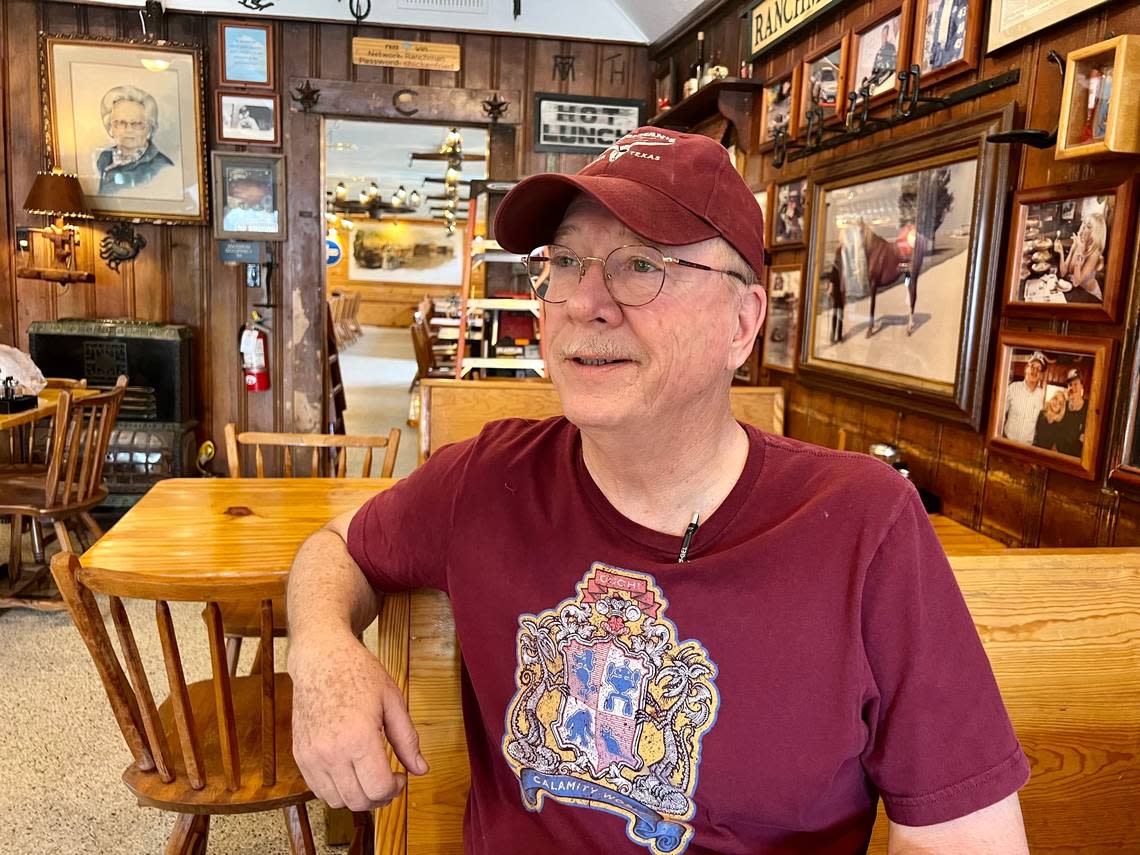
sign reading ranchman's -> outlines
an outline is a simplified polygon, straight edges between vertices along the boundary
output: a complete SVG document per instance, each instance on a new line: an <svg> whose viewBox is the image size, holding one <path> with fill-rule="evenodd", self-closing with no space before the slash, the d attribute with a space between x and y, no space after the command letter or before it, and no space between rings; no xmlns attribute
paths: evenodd
<svg viewBox="0 0 1140 855"><path fill-rule="evenodd" d="M843 0L758 0L747 12L750 34L750 59L754 59L765 53L781 41L824 12L839 4Z"/></svg>

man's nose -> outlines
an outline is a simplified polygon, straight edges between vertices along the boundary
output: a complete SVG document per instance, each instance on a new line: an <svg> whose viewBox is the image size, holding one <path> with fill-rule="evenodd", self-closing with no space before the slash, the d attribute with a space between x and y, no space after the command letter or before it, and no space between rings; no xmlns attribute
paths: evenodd
<svg viewBox="0 0 1140 855"><path fill-rule="evenodd" d="M621 317L621 307L617 304L609 290L605 277L605 259L596 257L585 257L581 259L583 267L583 274L574 292L567 302L567 309L573 319L585 322L600 320L613 324Z"/></svg>

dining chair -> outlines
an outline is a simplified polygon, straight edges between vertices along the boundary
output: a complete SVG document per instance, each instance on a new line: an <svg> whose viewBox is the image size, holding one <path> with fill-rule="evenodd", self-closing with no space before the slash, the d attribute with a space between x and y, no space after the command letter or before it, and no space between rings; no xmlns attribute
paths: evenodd
<svg viewBox="0 0 1140 855"><path fill-rule="evenodd" d="M374 451L384 451L384 456L379 472L379 477L391 478L393 473L401 434L400 428L392 428L387 436L300 434L256 432L238 432L234 423L227 423L224 430L227 450L227 461L230 477L242 478L241 447L253 445L256 478L266 477L266 458L263 448L280 448L283 477L293 477L298 468L293 461L293 451L309 449L309 473L315 477L326 471L329 476L347 477L347 449L364 448L361 477L372 477ZM260 634L260 612L257 604L250 601L224 603L222 610L226 647L232 673L236 673L243 638L257 638ZM273 599L274 637L285 637L288 625L284 596ZM262 652L260 647L253 667L256 672L261 666ZM321 454L332 450L336 459L329 460Z"/></svg>
<svg viewBox="0 0 1140 855"><path fill-rule="evenodd" d="M409 387L409 393L413 391L422 379L450 377L454 377L454 370L438 365L433 347L433 338L426 318L418 316L410 327L412 339L413 349L417 364L417 371Z"/></svg>
<svg viewBox="0 0 1140 855"><path fill-rule="evenodd" d="M112 390L81 399L73 399L68 389L62 389L53 418L46 462L12 466L0 471L0 516L10 517L11 525L8 574L11 585L19 581L22 555L22 535L25 521L34 525L51 522L61 549L71 552L77 551L68 526L79 520L94 539L102 536L102 531L89 511L107 498L107 490L103 482L103 470L108 446L127 383L127 376L120 375Z"/></svg>
<svg viewBox="0 0 1140 855"><path fill-rule="evenodd" d="M276 673L272 665L270 602L282 592L280 579L243 579L241 594L258 602L266 665L257 676L233 678L225 659L219 592L226 592L226 580L210 573L144 579L83 565L74 553L59 553L52 560L51 571L72 618L94 662L117 723L134 759L121 777L140 805L178 814L165 849L166 855L205 855L211 816L282 810L292 853L309 855L316 850L305 804L314 798L293 759L291 744L292 683L287 673ZM205 602L206 633L211 665L211 678L188 683L170 606L174 602ZM126 605L127 600L153 602L158 645L162 652L170 695L157 703L146 672ZM358 825L352 855L372 851L371 816L365 812L353 816ZM95 595L106 595L120 653L114 647Z"/></svg>

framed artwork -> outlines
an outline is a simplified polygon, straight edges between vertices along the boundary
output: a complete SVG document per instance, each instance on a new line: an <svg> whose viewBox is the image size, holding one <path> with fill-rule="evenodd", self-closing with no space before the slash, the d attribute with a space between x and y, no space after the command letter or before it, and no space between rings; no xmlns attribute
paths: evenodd
<svg viewBox="0 0 1140 855"><path fill-rule="evenodd" d="M98 218L143 220L160 223L198 223L206 221L205 164L201 50L187 46L56 36L47 36L42 40L44 100L48 110L48 146L56 166L77 175L90 209Z"/></svg>
<svg viewBox="0 0 1140 855"><path fill-rule="evenodd" d="M910 38L912 30L913 0L907 0L852 36L850 71L848 75L848 88L857 94L865 83L870 84L871 102L874 106L888 99L897 92L898 72L908 67L910 55Z"/></svg>
<svg viewBox="0 0 1140 855"><path fill-rule="evenodd" d="M284 170L284 159L282 155L213 152L212 169L215 204L215 236L220 239L281 241L286 239L286 204Z"/></svg>
<svg viewBox="0 0 1140 855"><path fill-rule="evenodd" d="M1130 354L1120 372L1116 399L1123 408L1116 429L1117 438L1115 459L1110 476L1112 480L1140 490L1140 331L1134 322L1130 327ZM1136 298L1133 319L1140 311L1140 298Z"/></svg>
<svg viewBox="0 0 1140 855"><path fill-rule="evenodd" d="M273 24L240 20L219 20L218 25L218 51L219 59L218 82L220 86L230 86L274 88L274 41Z"/></svg>
<svg viewBox="0 0 1140 855"><path fill-rule="evenodd" d="M988 442L992 448L1090 480L1096 479L1113 342L1109 339L1004 331L999 337Z"/></svg>
<svg viewBox="0 0 1140 855"><path fill-rule="evenodd" d="M217 141L221 143L280 145L280 123L279 96L275 93L263 93L242 91L228 92L219 90L215 92Z"/></svg>
<svg viewBox="0 0 1140 855"><path fill-rule="evenodd" d="M991 0L986 52L990 53L1102 4L1108 0L1031 0Z"/></svg>
<svg viewBox="0 0 1140 855"><path fill-rule="evenodd" d="M977 67L979 58L981 21L985 14L986 4L977 0L917 0L912 61L920 67L922 85L924 89L935 82L949 78Z"/></svg>
<svg viewBox="0 0 1140 855"><path fill-rule="evenodd" d="M1096 321L1115 322L1126 277L1134 228L1137 179L1134 175L1122 183L1098 181L1021 191L1014 195L1009 248L1007 253L1006 306L1010 313Z"/></svg>
<svg viewBox="0 0 1140 855"><path fill-rule="evenodd" d="M986 145L986 135L1010 128L1013 116L1012 104L998 112L979 115L857 157L842 159L813 173L809 203L812 208L799 369L802 381L979 428L986 390L985 373L1001 243L1003 202L1008 183L1008 148Z"/></svg>
<svg viewBox="0 0 1140 855"><path fill-rule="evenodd" d="M765 321L762 366L768 369L792 373L795 371L799 332L799 309L803 270L801 265L782 265L769 268L766 287L768 299L767 317Z"/></svg>
<svg viewBox="0 0 1140 855"><path fill-rule="evenodd" d="M798 246L804 243L806 220L807 194L807 178L799 178L788 182L775 185L771 222L771 243L773 247Z"/></svg>
<svg viewBox="0 0 1140 855"><path fill-rule="evenodd" d="M802 63L797 128L806 129L808 110L817 106L823 109L825 121L836 120L846 112L846 74L849 40L849 34L810 56Z"/></svg>
<svg viewBox="0 0 1140 855"><path fill-rule="evenodd" d="M766 241L769 241L768 234L768 226L770 218L769 207L769 192L772 186L767 184L764 188L753 193L763 218L763 231Z"/></svg>
<svg viewBox="0 0 1140 855"><path fill-rule="evenodd" d="M759 136L759 145L771 147L777 131L782 128L790 139L796 135L796 128L791 120L796 113L800 69L797 67L794 71L764 86L761 96L761 112Z"/></svg>
<svg viewBox="0 0 1140 855"><path fill-rule="evenodd" d="M461 229L449 236L440 221L399 219L399 223L392 219L372 220L357 220L352 233L352 244L349 253L349 280L419 285L459 285L462 281L464 236Z"/></svg>

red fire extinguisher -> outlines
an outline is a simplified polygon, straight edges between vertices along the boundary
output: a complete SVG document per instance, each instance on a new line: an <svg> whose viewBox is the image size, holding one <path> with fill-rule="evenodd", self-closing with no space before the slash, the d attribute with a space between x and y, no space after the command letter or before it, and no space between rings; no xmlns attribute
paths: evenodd
<svg viewBox="0 0 1140 855"><path fill-rule="evenodd" d="M242 368L246 392L262 392L270 389L270 380L268 360L267 330L258 323L260 317L255 311L240 330L239 347L242 359Z"/></svg>

